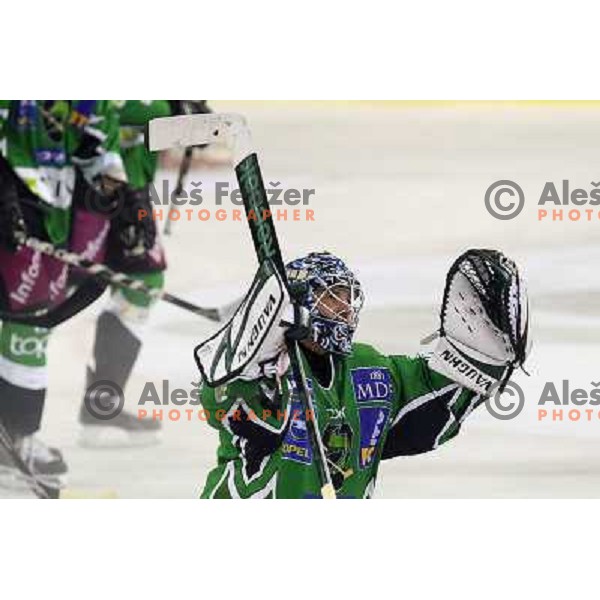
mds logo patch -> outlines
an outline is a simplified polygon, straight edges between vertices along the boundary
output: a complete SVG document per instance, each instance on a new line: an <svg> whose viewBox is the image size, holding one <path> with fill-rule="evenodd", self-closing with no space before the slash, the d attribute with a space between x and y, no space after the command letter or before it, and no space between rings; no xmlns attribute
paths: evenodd
<svg viewBox="0 0 600 600"><path fill-rule="evenodd" d="M388 369L382 368L366 367L368 368L357 368L351 370L352 383L356 399L359 404L375 401L383 401L391 404L393 396L393 384L391 379L391 375Z"/></svg>

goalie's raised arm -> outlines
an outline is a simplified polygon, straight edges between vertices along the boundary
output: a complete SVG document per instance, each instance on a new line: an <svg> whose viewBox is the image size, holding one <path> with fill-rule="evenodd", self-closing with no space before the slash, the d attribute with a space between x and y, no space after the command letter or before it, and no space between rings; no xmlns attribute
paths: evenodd
<svg viewBox="0 0 600 600"><path fill-rule="evenodd" d="M453 264L447 276L440 317L439 339L432 353L415 358L392 357L399 380L405 384L401 386L400 407L392 422L384 447L382 458L387 459L397 456L418 454L433 450L457 435L463 422L474 409L485 401L488 395L504 387L516 367L522 367L528 354L530 341L527 296L523 279L515 263L498 251L472 249L461 255Z"/></svg>

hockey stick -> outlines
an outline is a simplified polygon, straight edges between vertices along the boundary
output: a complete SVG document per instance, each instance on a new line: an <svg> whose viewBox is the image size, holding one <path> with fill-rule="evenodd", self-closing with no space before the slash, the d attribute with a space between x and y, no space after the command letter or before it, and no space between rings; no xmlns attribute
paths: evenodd
<svg viewBox="0 0 600 600"><path fill-rule="evenodd" d="M38 481L22 459L14 445L13 440L3 424L0 420L0 444L13 462L16 467L21 473L32 492L40 499L59 499L59 490L49 487Z"/></svg>
<svg viewBox="0 0 600 600"><path fill-rule="evenodd" d="M164 234L168 236L171 235L173 223L171 215L174 210L173 205L173 196L179 197L183 191L184 184L184 180L189 171L193 154L193 146L188 146L185 150L180 165L176 187L173 193L170 197L167 218L164 229Z"/></svg>
<svg viewBox="0 0 600 600"><path fill-rule="evenodd" d="M253 151L250 133L246 123L242 116L213 114L184 116L156 119L149 123L149 146L151 150L161 150L174 147L186 146L223 140L233 150L235 170L259 264L269 257L272 261L289 291L285 267L269 205L256 153ZM289 337L286 341L293 377L297 384L301 403L307 416L306 423L308 435L319 477L322 497L333 500L336 496L328 466L324 445L316 421L316 414L311 395L308 389L298 341Z"/></svg>
<svg viewBox="0 0 600 600"><path fill-rule="evenodd" d="M57 248L51 244L35 238L22 237L19 242L24 246L52 257L64 263L83 270L89 275L104 281L109 284L122 288L143 293L151 299L159 299L179 307L195 314L217 322L223 319L231 310L230 304L220 308L207 308L198 306L162 290L150 288L142 281L130 277L122 273L116 272L103 265L89 260L76 253L73 253L63 249Z"/></svg>

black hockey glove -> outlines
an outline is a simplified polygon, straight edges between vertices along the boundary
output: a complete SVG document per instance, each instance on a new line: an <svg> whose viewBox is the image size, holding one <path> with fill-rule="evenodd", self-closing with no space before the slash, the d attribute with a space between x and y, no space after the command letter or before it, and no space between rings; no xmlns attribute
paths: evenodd
<svg viewBox="0 0 600 600"><path fill-rule="evenodd" d="M14 253L20 247L22 238L27 236L27 230L16 191L11 183L0 177L0 247Z"/></svg>
<svg viewBox="0 0 600 600"><path fill-rule="evenodd" d="M152 217L152 206L147 188L141 189L133 189L127 186L124 190L124 204L119 214L115 215L113 222L117 237L122 248L124 258L138 258L143 256L154 246L156 239L156 225Z"/></svg>

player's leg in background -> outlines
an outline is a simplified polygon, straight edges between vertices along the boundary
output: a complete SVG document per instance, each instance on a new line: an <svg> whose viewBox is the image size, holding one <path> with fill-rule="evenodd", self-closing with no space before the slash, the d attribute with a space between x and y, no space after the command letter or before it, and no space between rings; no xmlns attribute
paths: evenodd
<svg viewBox="0 0 600 600"><path fill-rule="evenodd" d="M119 391L124 392L141 349L143 332L147 324L152 302L146 294L129 290L113 290L108 304L97 319L94 345L91 358L86 370L86 388L80 412L80 422L83 426L81 444L92 447L153 444L159 441L160 422L149 419L139 419L137 415L123 409L109 418L102 418L110 414L110 408L119 402ZM166 263L162 246L154 221L147 221L144 227L153 228L148 237L154 241L148 249L141 242L133 245L134 251L129 236L123 233L131 233L131 221L112 218L106 242L105 263L114 270L142 280L149 288L163 289ZM106 392L112 385L114 389L112 393ZM110 382L108 386L99 382ZM96 402L102 402L98 408ZM104 390L102 397L99 390Z"/></svg>
<svg viewBox="0 0 600 600"><path fill-rule="evenodd" d="M100 418L95 415L119 403L118 392L108 398L105 390L104 397L97 400L103 404L99 412L95 408L94 390L111 388L99 382L109 382L118 390L125 390L128 381L141 350L144 329L146 328L151 306L146 295L127 290L113 290L107 306L101 313L96 322L95 339L91 359L86 369L86 392L80 411L80 422L83 426L81 441L83 445L94 447L121 445L144 445L159 442L160 422L147 419L139 419L136 414L124 410L109 419ZM141 279L149 287L162 289L164 277L160 270L152 273L136 274L129 275Z"/></svg>
<svg viewBox="0 0 600 600"><path fill-rule="evenodd" d="M60 452L56 449L47 447L35 434L40 429L43 413L48 380L47 363L47 342L49 333L47 329L19 324L9 317L20 312L47 307L53 302L60 303L64 297L64 286L68 269L65 265L26 248L9 250L0 247L0 308L6 317L0 332L0 418L12 439L23 460L34 474L50 486L62 486L68 468ZM30 205L23 205L23 212L28 232L35 237L45 239L43 215ZM3 456L4 472L14 470L12 458Z"/></svg>
<svg viewBox="0 0 600 600"><path fill-rule="evenodd" d="M51 487L62 487L67 471L67 466L59 450L47 446L35 435L41 425L48 382L47 357L47 346L50 330L7 321L0 328L0 420L10 434L19 453L31 471L42 481ZM9 460L4 465L4 470L12 471L14 467Z"/></svg>

